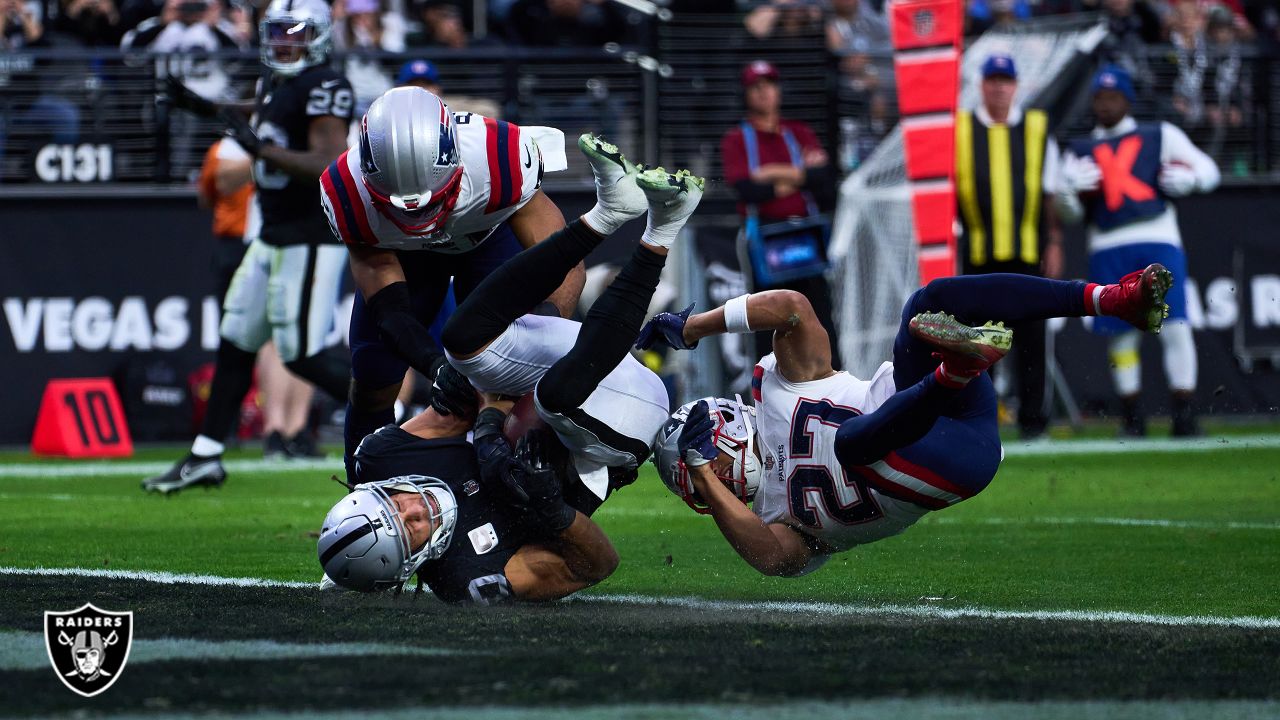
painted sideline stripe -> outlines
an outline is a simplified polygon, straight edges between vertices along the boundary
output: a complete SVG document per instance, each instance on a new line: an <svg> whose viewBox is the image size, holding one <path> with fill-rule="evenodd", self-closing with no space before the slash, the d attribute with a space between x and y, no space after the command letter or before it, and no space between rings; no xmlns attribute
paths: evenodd
<svg viewBox="0 0 1280 720"><path fill-rule="evenodd" d="M261 639L216 641L186 638L139 639L135 637L129 649L128 666L144 663L180 660L272 660L367 656L453 656L475 654L467 651L383 643L287 643ZM49 667L43 632L0 631L0 671L41 669Z"/></svg>
<svg viewBox="0 0 1280 720"><path fill-rule="evenodd" d="M500 706L452 707L447 706L378 708L375 715L382 720L556 720L587 718L594 720L724 720L774 720L791 717L813 720L882 720L886 718L914 718L918 720L1047 720L1189 720L1274 720L1280 704L1272 701L1212 700L1081 700L997 701L957 697L929 697L921 698L864 699L827 701L799 700L784 703L755 701L750 703L713 702L594 705L559 707ZM366 709L292 711L236 708L234 716L262 720L367 720L372 714ZM199 720L226 716L167 710L162 715L170 720ZM93 715L111 720L155 720L157 713L127 712L116 714Z"/></svg>
<svg viewBox="0 0 1280 720"><path fill-rule="evenodd" d="M1212 451L1280 448L1280 434L1263 435L1236 435L1183 439L1166 438L1150 439L1114 439L1019 442L1015 441L1004 444L1006 457L1032 457L1062 455L1206 452Z"/></svg>
<svg viewBox="0 0 1280 720"><path fill-rule="evenodd" d="M1280 448L1280 434L1268 435L1244 435L1180 440L1174 439L1129 439L1040 441L1029 443L1011 442L1004 446L1007 457L1029 457L1095 454L1169 453L1198 452ZM137 475L141 477L162 473L172 467L172 463L153 461L146 462L59 461L55 462L27 462L0 464L0 477L70 478ZM223 463L229 473L245 472L267 474L306 471L342 472L341 458L335 457L326 459L277 461L258 459L230 460Z"/></svg>
<svg viewBox="0 0 1280 720"><path fill-rule="evenodd" d="M67 478L123 476L136 475L140 479L165 472L173 466L173 462L146 462L60 461L56 463L22 463L0 464L0 478L9 477ZM229 473L256 473L267 474L304 471L320 471L340 474L344 472L341 458L336 457L317 460L228 460L222 464Z"/></svg>
<svg viewBox="0 0 1280 720"><path fill-rule="evenodd" d="M928 519L926 523L969 525L1091 525L1133 527L1150 527L1182 529L1229 530L1280 530L1280 522L1201 521L1188 521L1164 519L1065 517L1023 518L977 518L971 519L960 517L935 516Z"/></svg>
<svg viewBox="0 0 1280 720"><path fill-rule="evenodd" d="M1016 619L1077 622L1134 623L1179 626L1212 626L1257 629L1280 629L1280 618L1248 616L1181 616L1108 611L1022 611L973 607L946 608L928 605L871 605L816 602L710 600L692 597L659 597L640 595L589 594L568 598L566 602L649 605L718 612L765 612L838 617L845 616L912 617L928 619ZM243 587L302 588L318 590L318 583L290 582L249 578L231 578L146 571L64 568L24 568L0 567L0 575L93 577L136 580L166 584L190 584Z"/></svg>

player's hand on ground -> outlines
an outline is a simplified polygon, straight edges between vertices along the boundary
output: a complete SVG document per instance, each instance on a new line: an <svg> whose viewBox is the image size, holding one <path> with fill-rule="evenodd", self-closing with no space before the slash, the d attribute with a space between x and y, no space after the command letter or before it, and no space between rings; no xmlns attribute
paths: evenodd
<svg viewBox="0 0 1280 720"><path fill-rule="evenodd" d="M643 326L634 347L645 351L660 342L664 345L679 350L693 349L698 343L687 344L683 335L685 325L694 307L692 303L679 313L664 312L658 313Z"/></svg>
<svg viewBox="0 0 1280 720"><path fill-rule="evenodd" d="M1182 197L1190 194L1196 189L1197 179L1195 173L1189 166L1176 163L1170 163L1162 166L1158 176L1158 183L1162 191L1170 197Z"/></svg>
<svg viewBox="0 0 1280 720"><path fill-rule="evenodd" d="M199 116L210 118L217 116L219 107L214 103L200 96L191 90L177 78L172 75L166 75L160 82L160 88L156 98L171 104L175 107L191 112Z"/></svg>
<svg viewBox="0 0 1280 720"><path fill-rule="evenodd" d="M576 510L564 503L560 481L555 473L549 458L551 440L545 429L533 429L524 435L517 444L507 482L513 496L522 504L532 511L544 529L552 535L559 535L572 524L576 516Z"/></svg>
<svg viewBox="0 0 1280 720"><path fill-rule="evenodd" d="M257 135L246 116L238 110L231 108L225 108L217 113L218 118L222 120L226 126L228 135L234 139L246 152L255 157L259 155L264 142Z"/></svg>
<svg viewBox="0 0 1280 720"><path fill-rule="evenodd" d="M471 418L476 416L479 406L479 398L475 389L465 377L448 363L444 356L440 356L433 364L431 376L432 384L430 395L430 404L437 413L446 416L453 415L462 418Z"/></svg>
<svg viewBox="0 0 1280 720"><path fill-rule="evenodd" d="M1102 180L1102 173L1095 161L1090 157L1079 157L1069 154L1063 164L1061 173L1063 182L1068 190L1074 193L1091 192L1097 190Z"/></svg>
<svg viewBox="0 0 1280 720"><path fill-rule="evenodd" d="M707 401L703 400L695 404L690 410L677 442L680 455L688 467L697 467L709 463L717 457L719 453L715 443L715 423L710 417Z"/></svg>

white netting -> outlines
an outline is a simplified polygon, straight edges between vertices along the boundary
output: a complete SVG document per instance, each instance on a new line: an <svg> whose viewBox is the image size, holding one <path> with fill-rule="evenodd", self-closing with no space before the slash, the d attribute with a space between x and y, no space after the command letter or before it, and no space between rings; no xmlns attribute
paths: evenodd
<svg viewBox="0 0 1280 720"><path fill-rule="evenodd" d="M899 125L885 138L866 162L842 182L829 251L832 262L830 278L835 300L843 368L866 378L890 355L904 300L918 285L915 235L904 163L902 132ZM961 107L970 108L978 104L978 77L981 61L994 52L1007 52L1015 58L1019 75L1018 105L1037 95L1062 72L1078 51L1090 51L1106 32L1096 25L1032 26L1017 34L985 33L966 51L962 63Z"/></svg>

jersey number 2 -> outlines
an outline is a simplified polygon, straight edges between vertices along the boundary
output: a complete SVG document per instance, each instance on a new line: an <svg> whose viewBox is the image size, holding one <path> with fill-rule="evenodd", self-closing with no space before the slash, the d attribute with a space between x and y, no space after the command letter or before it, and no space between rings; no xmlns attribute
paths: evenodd
<svg viewBox="0 0 1280 720"><path fill-rule="evenodd" d="M815 493L827 516L844 525L860 524L881 518L883 513L860 476L850 477L847 470L841 469L842 487L838 487L827 464L816 464L797 466L788 477L788 497L792 515L801 523L810 527L822 527L821 517L813 503ZM808 426L811 420L837 428L845 421L859 414L855 409L835 405L827 400L814 401L803 399L798 402L792 418L792 432L790 440L791 458L794 461L813 456L815 438Z"/></svg>

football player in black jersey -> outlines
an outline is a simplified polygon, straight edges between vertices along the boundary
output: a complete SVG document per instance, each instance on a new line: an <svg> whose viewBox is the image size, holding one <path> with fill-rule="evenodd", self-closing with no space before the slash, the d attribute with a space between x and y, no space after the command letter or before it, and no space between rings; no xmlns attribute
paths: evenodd
<svg viewBox="0 0 1280 720"><path fill-rule="evenodd" d="M261 214L260 227L249 226L250 244L227 293L220 331L221 339L206 417L188 455L163 474L143 481L143 489L168 493L196 485L220 486L227 476L220 460L225 441L238 419L240 405L251 384L256 351L271 338L287 368L340 400L345 400L349 369L344 361L323 354L325 340L331 328L347 251L332 241L324 215L316 202L320 174L344 150L355 103L351 85L343 75L327 66L330 46L330 10L324 0L273 0L260 23L261 61L267 67L252 108L218 105L202 99L175 80L167 79L163 94L175 106L224 121L232 137L254 157L254 177ZM246 118L244 109L253 109L252 119Z"/></svg>
<svg viewBox="0 0 1280 720"><path fill-rule="evenodd" d="M618 565L618 556L603 530L573 503L593 508L599 505L568 471L568 453L549 430L537 427L524 435L513 452L502 430L513 401L497 395L487 395L473 431L474 445L466 439L472 423L456 414L442 415L430 408L401 426L389 425L366 437L356 452L354 491L338 503L326 517L318 545L319 559L326 573L322 588L338 586L366 592L400 586L415 574L441 601L491 604L502 600L545 601L561 598L606 579ZM420 474L427 468L436 475L429 478Z"/></svg>

